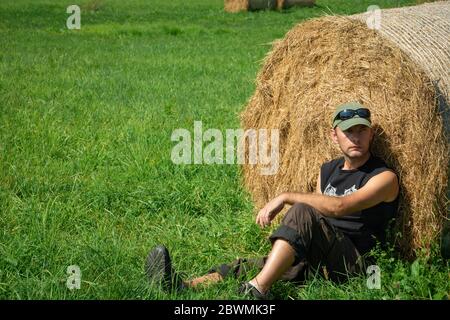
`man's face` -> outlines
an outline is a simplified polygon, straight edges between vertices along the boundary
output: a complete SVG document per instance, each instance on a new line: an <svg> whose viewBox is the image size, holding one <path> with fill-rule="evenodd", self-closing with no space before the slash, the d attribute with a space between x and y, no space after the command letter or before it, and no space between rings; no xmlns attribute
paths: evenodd
<svg viewBox="0 0 450 320"><path fill-rule="evenodd" d="M338 144L342 152L350 158L356 158L364 156L369 150L371 142L373 138L373 129L363 125L355 125L347 130L343 131L338 127L331 130L331 136L334 142L334 143Z"/></svg>

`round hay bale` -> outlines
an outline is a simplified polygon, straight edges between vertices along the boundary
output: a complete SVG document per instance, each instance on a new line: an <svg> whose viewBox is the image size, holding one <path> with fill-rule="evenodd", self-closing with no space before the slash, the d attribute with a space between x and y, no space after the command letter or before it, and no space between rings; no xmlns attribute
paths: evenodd
<svg viewBox="0 0 450 320"><path fill-rule="evenodd" d="M225 0L224 3L224 10L227 12L235 13L236 12L243 11L247 11L248 9L248 0Z"/></svg>
<svg viewBox="0 0 450 320"><path fill-rule="evenodd" d="M288 9L295 6L306 7L312 7L314 6L316 1L314 0L277 0L277 8L280 9Z"/></svg>
<svg viewBox="0 0 450 320"><path fill-rule="evenodd" d="M330 118L336 105L351 101L357 101L371 108L376 135L372 152L382 158L398 172L400 179L401 189L397 230L402 231L402 237L396 240L404 256L412 258L416 248L428 248L440 233L447 211L448 200L446 193L448 180L449 144L445 125L448 113L450 45L449 1L383 11L381 29L377 31L369 29L362 15L347 17L331 16L310 20L296 26L281 40L275 42L257 77L256 90L241 115L241 126L245 129L279 129L279 169L275 175L262 175L260 169L265 166L244 164L242 168L244 184L251 194L258 210L282 191L312 192L315 187L321 163L341 156L341 152L332 142L329 136L331 125Z"/></svg>
<svg viewBox="0 0 450 320"><path fill-rule="evenodd" d="M225 0L224 7L225 11L230 12L248 11L267 10L271 10L276 9L277 5L277 0Z"/></svg>

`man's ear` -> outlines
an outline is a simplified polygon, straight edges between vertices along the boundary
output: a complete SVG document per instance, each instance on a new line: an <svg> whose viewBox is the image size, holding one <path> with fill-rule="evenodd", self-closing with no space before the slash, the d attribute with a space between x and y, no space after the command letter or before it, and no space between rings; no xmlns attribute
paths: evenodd
<svg viewBox="0 0 450 320"><path fill-rule="evenodd" d="M338 144L337 136L335 127L334 129L331 129L330 132L330 136L332 140L335 144Z"/></svg>

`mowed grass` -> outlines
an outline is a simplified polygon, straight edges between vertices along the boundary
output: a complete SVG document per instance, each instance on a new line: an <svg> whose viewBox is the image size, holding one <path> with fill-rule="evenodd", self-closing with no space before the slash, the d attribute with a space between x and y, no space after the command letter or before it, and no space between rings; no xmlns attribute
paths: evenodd
<svg viewBox="0 0 450 320"><path fill-rule="evenodd" d="M414 4L415 1L319 1L316 8L293 9L286 12L224 13L222 0L81 1L81 30L66 30L67 8L72 1L17 0L0 2L0 299L241 299L236 292L238 282L232 279L204 289L168 294L147 284L143 266L148 251L157 244L165 244L170 250L176 268L190 277L204 274L210 267L236 258L266 255L269 249L267 237L272 229L261 230L255 225L253 204L242 186L238 165L174 165L171 160L171 133L178 128L186 128L192 132L195 119L203 122L203 128L233 129L239 127L238 115L254 91L257 72L273 41L283 36L291 27L305 19L330 13L347 14L365 11L369 5L376 4L383 8ZM393 252L379 253L379 264L382 269L382 290L367 290L365 277L355 278L340 286L316 277L301 288L278 282L274 288L275 297L282 299L443 299L450 293L448 263L440 258L436 251L431 255L423 255L413 264L397 259ZM81 289L71 291L66 286L69 265L78 265L82 273Z"/></svg>

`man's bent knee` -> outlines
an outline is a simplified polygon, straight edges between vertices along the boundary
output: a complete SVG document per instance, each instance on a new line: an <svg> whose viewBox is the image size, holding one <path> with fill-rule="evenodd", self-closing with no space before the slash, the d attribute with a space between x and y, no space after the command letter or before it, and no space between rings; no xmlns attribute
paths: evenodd
<svg viewBox="0 0 450 320"><path fill-rule="evenodd" d="M291 224L293 223L298 226L304 224L310 224L318 221L320 217L320 213L316 209L309 205L305 203L295 203L288 211L283 219L283 224Z"/></svg>

